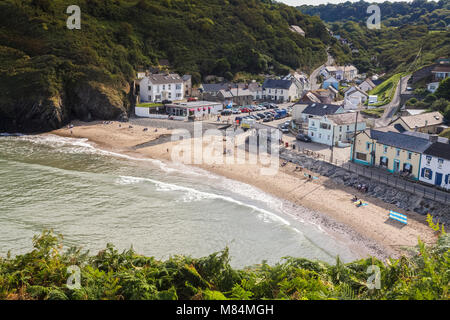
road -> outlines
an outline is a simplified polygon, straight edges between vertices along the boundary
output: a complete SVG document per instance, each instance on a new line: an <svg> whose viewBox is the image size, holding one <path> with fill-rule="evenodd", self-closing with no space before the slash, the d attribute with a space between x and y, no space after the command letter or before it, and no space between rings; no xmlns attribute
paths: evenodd
<svg viewBox="0 0 450 320"><path fill-rule="evenodd" d="M381 127L388 126L391 121L392 121L394 116L395 116L396 112L400 106L401 100L401 94L404 94L406 91L407 85L411 75L409 75L402 78L397 85L396 91L393 99L389 104L385 106L385 111L382 117L375 121L375 127Z"/></svg>
<svg viewBox="0 0 450 320"><path fill-rule="evenodd" d="M317 83L317 78L319 74L321 69L325 66L329 66L334 64L334 60L332 56L327 52L328 56L328 60L327 60L326 64L322 65L318 68L313 71L310 76L309 81L311 85L311 90L319 90L321 85Z"/></svg>

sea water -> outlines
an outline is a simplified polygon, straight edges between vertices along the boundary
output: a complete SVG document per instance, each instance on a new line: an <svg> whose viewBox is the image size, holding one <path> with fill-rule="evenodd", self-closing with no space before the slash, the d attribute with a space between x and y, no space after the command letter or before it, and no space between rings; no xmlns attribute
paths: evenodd
<svg viewBox="0 0 450 320"><path fill-rule="evenodd" d="M64 235L64 245L69 246L78 246L94 254L111 243L121 250L132 248L140 254L165 259L178 254L202 257L229 247L232 265L238 267L248 266L266 261L272 265L287 256L310 258L333 263L338 255L344 262L359 258L345 243L341 242L318 225L286 210L284 202L251 186L209 173L200 169L148 159L139 159L98 149L84 139L65 138L52 135L26 136L0 136L0 255L4 256L9 250L14 256L32 250L32 238L45 230L51 229ZM297 206L303 217L308 217L309 210Z"/></svg>

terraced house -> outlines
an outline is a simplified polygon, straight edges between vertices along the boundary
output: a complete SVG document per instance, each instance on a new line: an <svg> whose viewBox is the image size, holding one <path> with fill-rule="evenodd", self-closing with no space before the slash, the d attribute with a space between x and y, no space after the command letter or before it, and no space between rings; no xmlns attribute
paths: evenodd
<svg viewBox="0 0 450 320"><path fill-rule="evenodd" d="M407 132L401 133L388 131L387 132L370 129L358 134L355 141L354 150L352 146L351 161L365 165L383 168L392 173L402 173L407 174L411 179L419 180L421 171L422 154L432 145L432 139L427 135L414 132Z"/></svg>
<svg viewBox="0 0 450 320"><path fill-rule="evenodd" d="M422 163L420 178L420 181L440 187L445 189L450 190L450 147L449 140L435 136L432 144L422 155L421 163Z"/></svg>

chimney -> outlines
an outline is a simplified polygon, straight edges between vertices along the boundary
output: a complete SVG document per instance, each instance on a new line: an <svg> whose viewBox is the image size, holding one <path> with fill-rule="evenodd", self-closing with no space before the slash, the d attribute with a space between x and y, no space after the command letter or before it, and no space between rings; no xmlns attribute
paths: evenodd
<svg viewBox="0 0 450 320"><path fill-rule="evenodd" d="M429 138L430 142L434 143L438 142L438 140L439 136L437 135L430 135Z"/></svg>

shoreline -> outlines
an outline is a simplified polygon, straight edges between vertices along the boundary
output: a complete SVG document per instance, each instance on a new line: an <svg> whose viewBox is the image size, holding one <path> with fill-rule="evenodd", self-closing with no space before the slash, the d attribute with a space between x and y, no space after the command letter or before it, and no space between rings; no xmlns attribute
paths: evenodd
<svg viewBox="0 0 450 320"><path fill-rule="evenodd" d="M336 238L342 240L352 250L362 257L369 256L374 256L383 260L389 257L394 258L407 253L406 248L415 247L418 238L428 244L434 243L437 237L425 222L426 217L411 212L407 213L409 221L407 226L400 225L388 219L388 210L400 210L394 206L387 204L378 199L367 197L348 187L338 185L331 180L320 176L317 180L307 181L303 174L307 173L314 174L306 170L299 172L295 172L295 165L288 163L285 167L281 167L275 176L264 176L260 175L261 164L216 164L186 165L202 169L213 174L250 185L268 194L281 199L286 207L297 217L302 220L301 211L294 208L306 208L314 213L306 218L315 220L322 227ZM100 122L89 123L75 122L76 126L71 129L64 128L47 133L64 137L83 138L103 149L110 151L140 158L150 158L168 163L172 162L169 151L177 144L173 142L165 142L137 149L133 147L156 141L161 137L167 136L172 131L167 129L144 127L139 125L121 124L114 122L107 124ZM350 201L354 194L369 204L365 207L358 208Z"/></svg>

